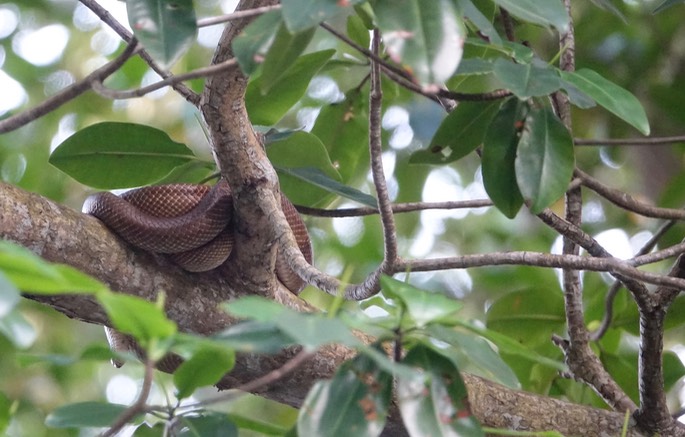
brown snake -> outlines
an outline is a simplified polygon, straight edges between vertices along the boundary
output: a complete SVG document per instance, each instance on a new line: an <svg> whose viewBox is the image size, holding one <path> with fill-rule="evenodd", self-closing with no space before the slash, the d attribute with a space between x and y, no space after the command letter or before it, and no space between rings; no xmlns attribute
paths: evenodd
<svg viewBox="0 0 685 437"><path fill-rule="evenodd" d="M152 186L129 191L119 196L106 192L92 194L84 204L83 211L96 217L131 245L148 251L167 255L170 259L187 271L198 272L212 270L225 262L231 253L233 242L233 210L231 190L226 182L222 180L213 187L205 185L179 184ZM281 195L282 209L306 260L311 264L312 254L311 243L304 223L290 201ZM298 294L306 284L289 268L286 260L277 254L276 276L293 293Z"/></svg>

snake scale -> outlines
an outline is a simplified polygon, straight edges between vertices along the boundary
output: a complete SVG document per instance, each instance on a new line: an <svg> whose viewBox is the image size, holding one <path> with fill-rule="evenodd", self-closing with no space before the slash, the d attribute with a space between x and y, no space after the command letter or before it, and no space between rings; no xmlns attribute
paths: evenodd
<svg viewBox="0 0 685 437"><path fill-rule="evenodd" d="M131 190L119 196L106 192L92 194L84 204L83 211L96 217L131 245L144 250L165 255L185 270L192 272L209 271L221 265L229 258L233 245L233 207L230 186L222 179L215 186L187 184L176 184L152 186ZM306 227L295 208L285 196L281 196L282 209L301 251L308 262L312 262L312 248ZM287 260L277 253L276 266L276 276L291 292L298 294L306 285L288 266Z"/></svg>

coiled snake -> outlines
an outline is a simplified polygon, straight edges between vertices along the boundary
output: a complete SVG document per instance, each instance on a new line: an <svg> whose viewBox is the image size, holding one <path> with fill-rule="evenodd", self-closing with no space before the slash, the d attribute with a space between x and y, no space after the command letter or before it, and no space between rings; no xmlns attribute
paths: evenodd
<svg viewBox="0 0 685 437"><path fill-rule="evenodd" d="M222 180L212 187L207 185L177 184L153 186L132 190L119 196L106 192L92 194L84 203L83 212L93 215L130 244L144 250L165 255L182 268L191 272L209 271L220 266L229 258L233 245L233 210L231 189L227 183ZM282 194L281 203L284 214L292 230L300 250L308 262L312 262L312 248L306 227L292 203ZM276 254L276 277L293 293L298 294L306 285L289 267L282 255ZM132 338L106 328L108 340L112 349L120 352L133 351L140 355L140 350ZM172 371L179 362L174 359L167 359L170 363L165 371ZM114 359L114 364L118 367L124 364Z"/></svg>

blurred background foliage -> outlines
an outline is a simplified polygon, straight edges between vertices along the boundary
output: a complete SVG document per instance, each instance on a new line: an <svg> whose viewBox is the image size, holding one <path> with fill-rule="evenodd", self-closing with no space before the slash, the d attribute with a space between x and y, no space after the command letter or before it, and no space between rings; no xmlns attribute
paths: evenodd
<svg viewBox="0 0 685 437"><path fill-rule="evenodd" d="M654 136L683 135L685 117L685 26L682 19L683 5L653 16L656 1L613 0L624 19L587 1L574 1L577 68L588 67L631 91L644 104ZM0 336L0 403L14 403L17 413L8 431L11 435L77 435L76 431L44 429L44 416L58 405L89 398L127 403L131 401L143 368L131 362L119 371L102 361L80 361L75 365L62 365L61 360L79 355L82 350L105 341L102 328L73 321L43 306L24 300L22 310L35 329L35 340L26 350ZM0 15L0 118L30 108L97 68L123 48L119 38L75 0L38 0L30 2L2 2ZM18 130L0 136L0 177L5 181L79 209L89 190L48 164L49 152L74 131L101 121L130 121L157 127L211 162L210 151L196 109L167 88L138 99L113 102L90 92ZM549 341L551 333L564 334L563 301L556 271L525 267L491 267L479 269L410 274L411 283L464 300L462 315L510 336L546 356L560 360L560 353ZM476 154L442 167L409 164L409 155L427 145L446 112L437 104L385 81L384 86L384 159L393 201L439 201L485 198ZM548 251L560 247L556 235L525 211L510 221L493 207L470 210L430 211L397 215L401 256L417 258L514 250ZM684 201L683 144L647 147L576 147L577 166L599 179L658 206L681 207ZM329 273L358 281L375 268L382 256L382 233L376 216L360 218L304 218L313 238L316 266ZM323 68L311 82L306 94L275 127L282 130L301 129L315 133L325 143L336 140L330 122L350 107L358 115L365 114L368 85L364 80L367 69L349 63L349 68ZM640 247L661 223L626 213L589 193L585 195L585 230L599 239L615 256L628 257ZM623 290L617 300L614 326L596 347L609 370L633 397L637 391L637 311ZM603 405L585 386L558 377L556 370L503 354L525 389ZM573 113L574 138L622 138L639 136L638 132L599 107ZM344 164L359 160L343 172L348 183L373 195L366 155L367 122L359 116L344 140L359 146L348 156L339 157ZM208 65L222 26L201 28L197 43L172 69L181 72ZM603 299L611 280L602 274L584 274L588 324L595 327L604 315ZM556 36L545 29L528 25L516 27L516 36L530 45L543 60L551 60L558 51ZM157 77L137 58L130 61L107 83L116 89L134 88L150 83ZM356 52L318 28L308 50L337 49L336 60L362 60ZM674 354L666 357L666 370L673 407L680 406L682 365ZM667 348L682 353L683 317L678 300L668 322ZM235 1L199 0L194 3L199 18L232 11ZM124 3L111 0L100 2L125 23ZM672 227L663 243L679 242L685 229L682 224ZM323 306L329 297L309 289L304 296ZM336 17L330 24L344 30L347 17ZM463 90L478 91L483 83L463 83ZM282 414L286 423L294 417L285 407L273 415ZM327 207L357 206L339 199ZM158 389L152 401L163 402L165 394ZM195 80L190 85L199 92L203 81ZM169 384L164 376L159 376L159 388ZM562 200L553 209L563 211Z"/></svg>

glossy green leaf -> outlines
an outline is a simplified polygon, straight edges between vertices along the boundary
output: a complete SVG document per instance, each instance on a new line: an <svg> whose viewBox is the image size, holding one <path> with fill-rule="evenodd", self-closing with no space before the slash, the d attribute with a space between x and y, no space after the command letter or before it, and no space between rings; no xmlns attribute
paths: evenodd
<svg viewBox="0 0 685 437"><path fill-rule="evenodd" d="M685 372L685 366L679 358L677 354L672 351L664 351L663 356L664 388L667 392L674 388Z"/></svg>
<svg viewBox="0 0 685 437"><path fill-rule="evenodd" d="M292 33L287 30L285 24L281 24L268 51L267 52L262 67L262 73L260 77L260 90L263 95L268 93L269 91L288 70L294 64L298 57L302 54L314 35L316 28L313 28L296 33Z"/></svg>
<svg viewBox="0 0 685 437"><path fill-rule="evenodd" d="M267 147L267 156L277 169L301 169L306 168L318 170L330 180L340 183L341 177L330 160L326 148L316 136L306 132L295 132L282 140L270 143ZM317 188L303 184L302 180L285 171L279 171L279 178L281 188L291 201L295 203L309 206L330 201L333 197L329 191L321 188Z"/></svg>
<svg viewBox="0 0 685 437"><path fill-rule="evenodd" d="M221 306L225 311L234 316L244 319L250 319L262 322L268 322L276 324L279 317L286 311L285 307L271 300L256 296L245 297L225 303Z"/></svg>
<svg viewBox="0 0 685 437"><path fill-rule="evenodd" d="M197 33L196 18L192 0L126 0L129 23L136 37L153 57L164 65L169 66L183 54L194 41Z"/></svg>
<svg viewBox="0 0 685 437"><path fill-rule="evenodd" d="M575 72L561 72L562 78L575 86L605 108L640 131L645 135L649 135L650 129L645 111L638 99L628 91L603 77L594 71L589 69L582 69Z"/></svg>
<svg viewBox="0 0 685 437"><path fill-rule="evenodd" d="M286 113L304 94L312 77L320 70L335 52L335 50L325 50L300 56L295 62L276 82L272 84L268 93L262 94L261 77L257 77L249 83L246 93L245 102L252 124L270 126L278 122Z"/></svg>
<svg viewBox="0 0 685 437"><path fill-rule="evenodd" d="M397 377L397 400L404 424L411 436L468 436L479 437L484 435L477 420L472 416L469 406L466 388L457 368L452 362L429 348L420 345L411 349L403 360L405 364L411 365L420 369L411 377Z"/></svg>
<svg viewBox="0 0 685 437"><path fill-rule="evenodd" d="M524 197L531 201L530 209L532 213L537 214L563 196L571 179L575 165L573 139L563 123L547 108L532 108L528 114L523 132L520 139L515 163L516 175L519 188Z"/></svg>
<svg viewBox="0 0 685 437"><path fill-rule="evenodd" d="M424 328L430 337L444 342L454 347L448 348L438 348L431 345L435 344L429 341L428 346L433 348L437 352L447 357L454 357L456 365L465 371L470 371L487 379L496 381L514 389L520 389L521 385L513 371L493 349L490 343L486 341L479 335L436 324Z"/></svg>
<svg viewBox="0 0 685 437"><path fill-rule="evenodd" d="M176 324L168 319L162 309L156 304L131 295L112 293L100 293L97 298L106 311L115 328L119 331L131 335L142 342L169 337L176 332Z"/></svg>
<svg viewBox="0 0 685 437"><path fill-rule="evenodd" d="M436 0L428 2L420 0L376 0L372 4L385 46L392 59L404 67L423 84L442 84L455 72L461 59L466 31L455 4L452 0Z"/></svg>
<svg viewBox="0 0 685 437"><path fill-rule="evenodd" d="M561 0L493 0L496 4L505 9L514 16L524 21L526 21L544 26L553 26L561 32L567 31L569 21L569 17Z"/></svg>
<svg viewBox="0 0 685 437"><path fill-rule="evenodd" d="M375 198L356 189L342 184L331 178L319 169L315 168L288 168L275 166L279 174L286 174L299 179L317 187L321 187L323 189L359 203L373 208L377 208L377 202Z"/></svg>
<svg viewBox="0 0 685 437"><path fill-rule="evenodd" d="M317 136L325 146L334 165L339 172L344 183L348 183L362 171L365 175L368 170L369 149L368 144L368 102L363 94L355 90L346 94L344 101L324 106L318 116L311 133Z"/></svg>
<svg viewBox="0 0 685 437"><path fill-rule="evenodd" d="M0 331L7 339L11 341L14 346L18 348L23 349L30 347L36 340L38 333L32 324L18 311L13 311L0 319Z"/></svg>
<svg viewBox="0 0 685 437"><path fill-rule="evenodd" d="M194 416L190 417L183 417L181 422L185 425L178 435L180 437L238 437L239 433L238 428L228 416L223 414L208 411L198 417Z"/></svg>
<svg viewBox="0 0 685 437"><path fill-rule="evenodd" d="M498 58L494 63L493 72L506 88L523 100L536 96L543 96L548 95L557 90L562 86L558 75L552 68L545 66L539 66L532 63L528 64L518 64L506 59Z"/></svg>
<svg viewBox="0 0 685 437"><path fill-rule="evenodd" d="M488 309L486 321L488 330L499 332L525 345L537 345L549 342L550 336L554 333L562 334L565 327L564 305L562 294L546 287L541 287L508 293L495 300Z"/></svg>
<svg viewBox="0 0 685 437"><path fill-rule="evenodd" d="M22 291L39 294L91 293L108 290L105 285L93 278L84 274L70 266L58 264L51 264L25 248L8 242L0 240L0 271L11 284Z"/></svg>
<svg viewBox="0 0 685 437"><path fill-rule="evenodd" d="M358 14L353 14L348 17L346 24L347 36L355 42L359 46L365 48L370 48L370 34L369 30L365 25L363 20Z"/></svg>
<svg viewBox="0 0 685 437"><path fill-rule="evenodd" d="M685 0L665 0L657 6L653 11L654 14L661 12L670 7L680 3L685 3Z"/></svg>
<svg viewBox="0 0 685 437"><path fill-rule="evenodd" d="M20 291L5 275L2 271L2 268L0 264L0 319L10 313L16 306L16 305L20 300ZM0 263L3 256L0 253Z"/></svg>
<svg viewBox="0 0 685 437"><path fill-rule="evenodd" d="M99 402L81 402L65 405L60 407L51 412L46 418L45 422L48 427L57 428L109 427L128 407L124 405Z"/></svg>
<svg viewBox="0 0 685 437"><path fill-rule="evenodd" d="M352 436L377 436L384 429L391 397L393 381L392 375L379 368L375 362L364 356L358 356L353 361L344 362L331 380L317 382L307 396L300 410L297 426L298 435L307 436L347 437Z"/></svg>
<svg viewBox="0 0 685 437"><path fill-rule="evenodd" d="M519 190L516 180L515 166L516 150L518 142L518 124L522 121L519 114L519 102L515 99L509 99L501 108L488 128L485 136L482 157L482 173L485 190L495 205L505 216L513 219L523 204L523 198Z"/></svg>
<svg viewBox="0 0 685 437"><path fill-rule="evenodd" d="M50 156L49 162L56 167L81 183L100 189L128 188L150 184L164 177L176 167L196 159L190 149L185 145L172 141L166 133L148 126L130 123L104 122L90 126L75 133L59 145Z"/></svg>
<svg viewBox="0 0 685 437"><path fill-rule="evenodd" d="M462 308L461 303L442 294L437 292L430 292L419 289L409 284L397 280L388 276L381 276L381 283L384 294L388 297L398 299L404 307L410 318L420 327L449 318Z"/></svg>
<svg viewBox="0 0 685 437"><path fill-rule="evenodd" d="M232 45L234 54L243 72L248 76L253 74L261 62L259 59L259 52L268 42L272 38L282 21L282 17L279 11L272 11L258 17L249 25L233 40Z"/></svg>
<svg viewBox="0 0 685 437"><path fill-rule="evenodd" d="M214 384L218 382L224 374L231 370L235 363L235 353L229 349L220 347L207 345L196 351L190 358L185 360L173 374L174 383L177 389L177 397L180 399L190 396L197 388Z"/></svg>
<svg viewBox="0 0 685 437"><path fill-rule="evenodd" d="M291 32L296 32L316 26L320 23L338 14L348 10L348 7L362 2L365 0L347 0L343 2L336 0L282 0L282 11L285 22Z"/></svg>
<svg viewBox="0 0 685 437"><path fill-rule="evenodd" d="M469 154L482 144L486 132L501 104L500 102L460 102L456 108L443 120L426 150L421 150L411 154L410 163L440 164L456 161Z"/></svg>

